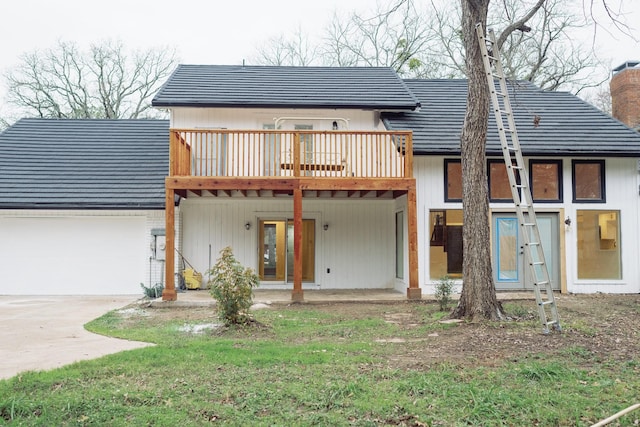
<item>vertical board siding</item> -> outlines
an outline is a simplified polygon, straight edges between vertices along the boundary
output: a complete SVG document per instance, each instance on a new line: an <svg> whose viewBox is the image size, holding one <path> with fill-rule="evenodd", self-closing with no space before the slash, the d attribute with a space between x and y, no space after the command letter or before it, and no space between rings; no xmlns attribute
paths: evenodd
<svg viewBox="0 0 640 427"><path fill-rule="evenodd" d="M303 198L303 217L316 219L316 269L314 286L322 289L359 288L393 288L395 279L394 202L389 200L368 200L344 201L322 200ZM293 217L293 204L291 200L257 199L235 199L220 197L212 198L186 199L180 204L183 223L183 242L182 253L199 272L207 271L209 264L208 256L210 243L212 250L212 263L217 259L219 251L226 246L232 246L236 257L243 265L257 269L258 255L258 219L281 219ZM247 231L244 225L251 222L251 229ZM322 230L325 223L329 224L328 231ZM266 282L262 286L272 286Z"/></svg>

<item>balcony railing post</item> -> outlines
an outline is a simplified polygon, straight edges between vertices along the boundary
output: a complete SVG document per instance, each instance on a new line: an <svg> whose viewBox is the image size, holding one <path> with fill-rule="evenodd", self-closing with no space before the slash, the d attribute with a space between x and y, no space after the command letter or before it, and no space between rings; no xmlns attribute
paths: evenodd
<svg viewBox="0 0 640 427"><path fill-rule="evenodd" d="M406 141L404 150L405 152L405 160L404 164L405 168L404 175L405 178L413 178L413 159L412 136L412 132L408 132L406 136L405 141Z"/></svg>
<svg viewBox="0 0 640 427"><path fill-rule="evenodd" d="M301 177L301 160L300 156L301 146L300 148L301 140L299 131L294 133L293 150L293 171L295 177Z"/></svg>
<svg viewBox="0 0 640 427"><path fill-rule="evenodd" d="M178 175L180 170L180 165L178 153L180 148L178 145L179 138L178 137L177 132L173 131L174 132L170 132L170 154L169 152L170 160L170 166L169 175L171 176Z"/></svg>

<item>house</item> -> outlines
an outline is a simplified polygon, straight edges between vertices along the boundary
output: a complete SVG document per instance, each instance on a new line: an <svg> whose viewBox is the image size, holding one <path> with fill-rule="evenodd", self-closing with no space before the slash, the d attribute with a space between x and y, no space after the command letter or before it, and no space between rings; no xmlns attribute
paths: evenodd
<svg viewBox="0 0 640 427"><path fill-rule="evenodd" d="M154 98L153 105L171 111L170 173L167 179L167 224L174 223L173 196L180 196L180 227L182 252L202 270L214 262L220 248L232 246L240 262L257 269L263 287L292 289L292 300L302 300L304 289L379 288L406 291L408 298L419 298L423 290L429 293L443 276L462 278L462 199L459 136L464 116L466 88L465 80L402 80L387 68L322 68L181 65ZM530 169L530 180L553 287L564 292L640 292L638 206L640 135L569 93L543 91L528 83L511 83L511 97L523 152ZM495 125L491 122L487 149L495 287L507 290L527 288L518 230ZM169 262L175 242L167 225L167 288L163 297L170 300L176 297L172 281L176 262Z"/></svg>
<svg viewBox="0 0 640 427"><path fill-rule="evenodd" d="M466 80L402 80L389 68L363 68L180 65L156 95L152 105L170 111L170 121L79 121L24 119L0 135L0 269L10 272L10 282L2 281L0 293L139 293L139 283L165 283L164 300L177 299L175 275L183 269L183 257L199 272L207 271L224 247L231 246L238 261L259 273L262 288L291 290L293 301L303 300L306 289L394 289L415 300L431 292L442 277L449 276L462 283L462 204L460 140L466 101ZM568 93L546 92L527 82L511 82L510 95L530 181L553 287L563 292L640 293L640 196L640 133ZM494 279L498 290L527 290L521 242L495 123L491 118L487 146Z"/></svg>
<svg viewBox="0 0 640 427"><path fill-rule="evenodd" d="M168 166L169 122L160 120L82 120L22 119L0 134L0 272L0 294L28 295L81 294L137 294L141 292L140 283L161 282L164 268L161 252L152 251L150 246L163 238L165 224L164 211L165 203L164 180Z"/></svg>

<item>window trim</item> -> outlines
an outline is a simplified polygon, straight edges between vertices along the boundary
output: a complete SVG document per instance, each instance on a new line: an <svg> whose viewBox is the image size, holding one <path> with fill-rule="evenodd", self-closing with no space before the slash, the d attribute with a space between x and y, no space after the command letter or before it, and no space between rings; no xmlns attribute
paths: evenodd
<svg viewBox="0 0 640 427"><path fill-rule="evenodd" d="M455 198L449 197L448 190L449 175L448 172L448 165L456 163L460 164L461 170L462 171L461 163L461 159L452 159L454 158L446 159L445 157L444 162L444 202L462 202L462 198ZM461 188L462 186L462 172L460 177L461 181Z"/></svg>
<svg viewBox="0 0 640 427"><path fill-rule="evenodd" d="M596 159L583 160L581 159L572 159L572 199L573 203L606 203L606 177L605 160L603 159L598 160ZM576 164L598 164L600 167L600 187L601 197L598 199L576 199Z"/></svg>
<svg viewBox="0 0 640 427"><path fill-rule="evenodd" d="M531 194L534 202L539 203L562 203L564 198L563 191L563 159L529 159L529 182ZM541 199L541 200L533 198L534 193L533 184L533 164L554 164L558 165L558 199Z"/></svg>

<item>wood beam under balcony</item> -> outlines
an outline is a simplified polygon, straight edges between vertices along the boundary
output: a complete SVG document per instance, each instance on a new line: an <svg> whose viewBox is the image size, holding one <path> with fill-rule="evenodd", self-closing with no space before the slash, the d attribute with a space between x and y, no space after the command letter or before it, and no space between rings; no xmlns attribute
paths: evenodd
<svg viewBox="0 0 640 427"><path fill-rule="evenodd" d="M299 189L306 192L315 192L316 197L320 191L326 191L334 195L339 191L346 191L349 198L358 192L362 198L371 192L375 192L380 197L390 190L396 198L415 187L415 178L329 178L307 177L284 177L278 178L264 177L183 177L167 177L165 181L166 188L173 190L185 198L187 189L196 195L201 195L203 191L209 191L213 194L220 191L230 196L234 190L246 197L249 191L254 191L258 194L262 191L271 191L275 194L293 194L293 189Z"/></svg>
<svg viewBox="0 0 640 427"><path fill-rule="evenodd" d="M296 186L295 178L284 178L252 177L248 178L242 177L197 177L189 176L185 177L175 176L166 178L165 183L166 187L172 189L177 190L181 189L190 190L256 190L292 191Z"/></svg>

